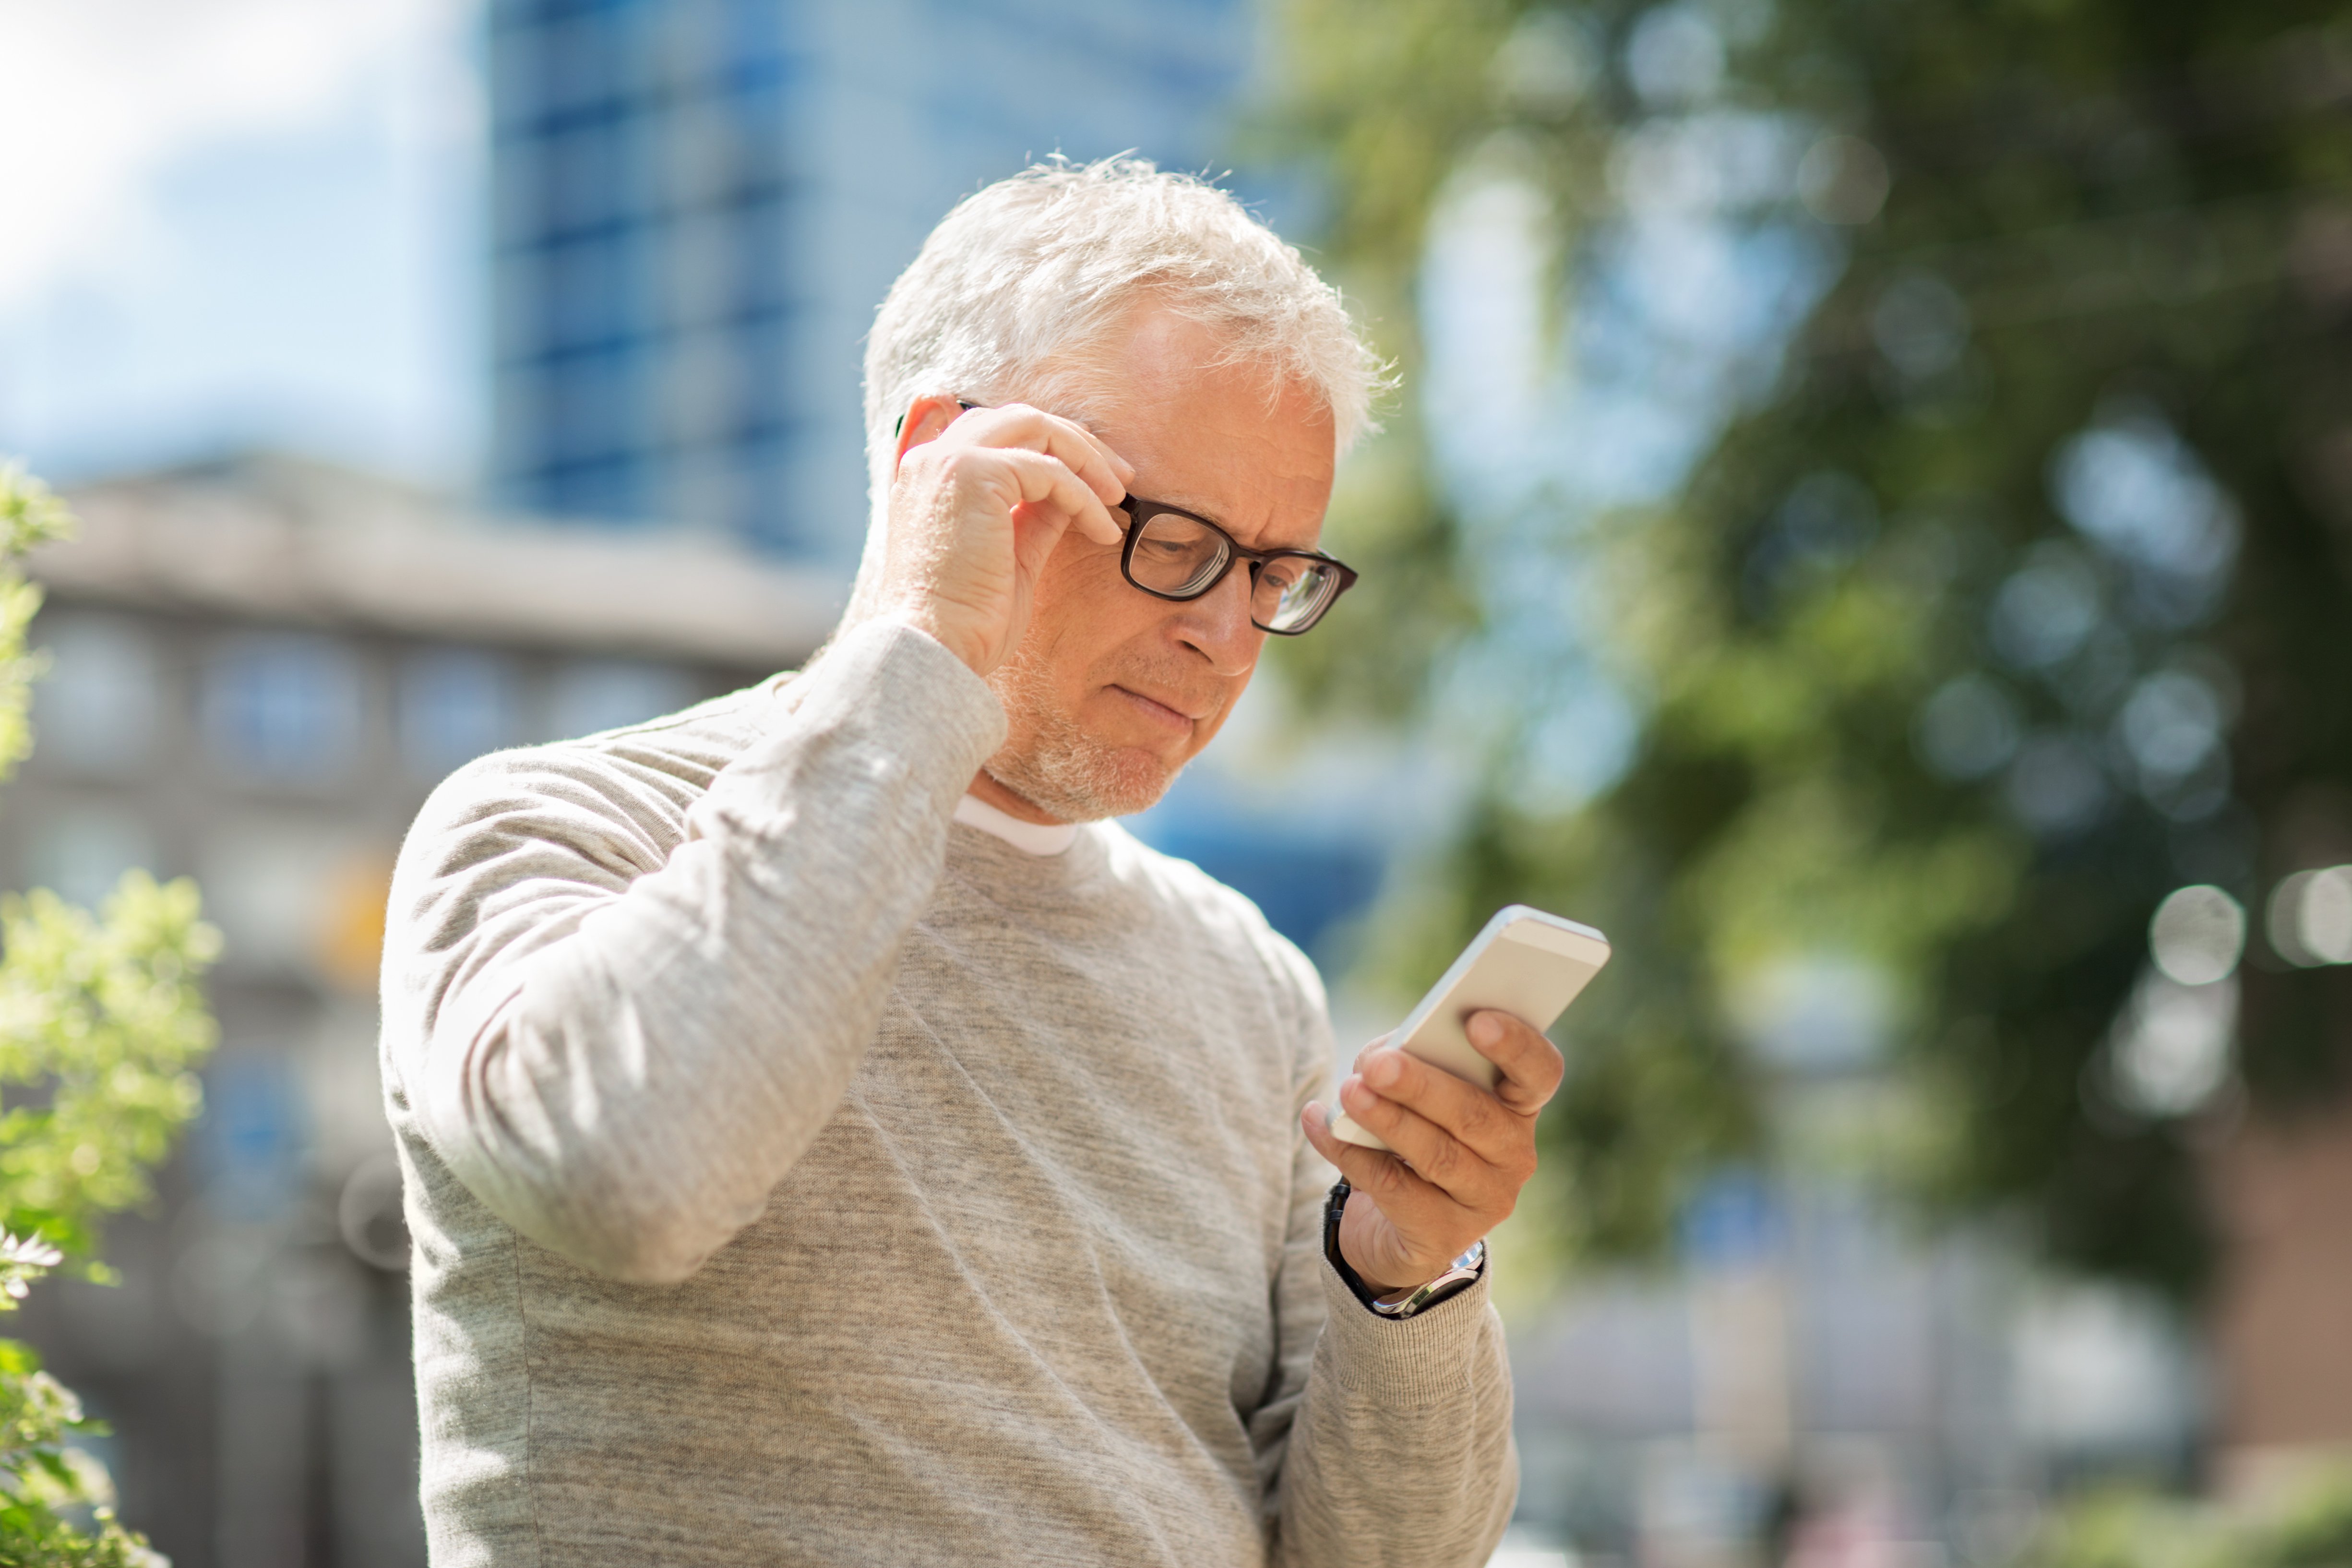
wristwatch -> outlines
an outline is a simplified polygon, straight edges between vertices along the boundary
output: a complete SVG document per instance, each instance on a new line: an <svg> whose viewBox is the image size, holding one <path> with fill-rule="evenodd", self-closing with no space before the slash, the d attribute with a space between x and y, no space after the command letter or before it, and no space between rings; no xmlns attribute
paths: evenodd
<svg viewBox="0 0 2352 1568"><path fill-rule="evenodd" d="M1376 1313L1392 1320L1404 1320L1454 1296L1473 1283L1483 1271L1487 1255L1485 1240L1475 1242L1437 1277L1421 1285L1401 1300L1391 1302L1381 1301L1347 1262L1339 1247L1340 1223L1352 1188L1343 1177L1330 1189L1325 1212L1324 1246L1327 1258L1360 1302Z"/></svg>

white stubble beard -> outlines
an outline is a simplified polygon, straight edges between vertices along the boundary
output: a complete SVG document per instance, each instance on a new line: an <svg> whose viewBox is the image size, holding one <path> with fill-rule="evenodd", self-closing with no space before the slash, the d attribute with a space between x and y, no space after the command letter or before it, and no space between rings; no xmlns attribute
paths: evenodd
<svg viewBox="0 0 2352 1568"><path fill-rule="evenodd" d="M1113 746L1088 735L1063 707L1048 673L1031 660L1025 642L986 679L1007 714L1008 743L989 760L982 770L1003 787L1060 821L1078 824L1135 814L1158 802L1181 771L1140 748Z"/></svg>

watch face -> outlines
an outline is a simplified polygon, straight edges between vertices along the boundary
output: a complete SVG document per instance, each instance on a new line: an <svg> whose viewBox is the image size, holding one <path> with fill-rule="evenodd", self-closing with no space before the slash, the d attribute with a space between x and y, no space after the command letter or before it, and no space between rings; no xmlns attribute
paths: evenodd
<svg viewBox="0 0 2352 1568"><path fill-rule="evenodd" d="M1370 1301L1374 1310L1395 1319L1408 1318L1447 1300L1475 1281L1486 1257L1483 1239L1456 1259L1448 1270L1414 1291L1402 1301L1391 1304Z"/></svg>

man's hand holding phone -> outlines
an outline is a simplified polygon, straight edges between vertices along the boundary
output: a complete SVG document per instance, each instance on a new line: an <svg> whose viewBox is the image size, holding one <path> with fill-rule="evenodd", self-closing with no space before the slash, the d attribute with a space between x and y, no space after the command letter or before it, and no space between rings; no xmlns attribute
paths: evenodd
<svg viewBox="0 0 2352 1568"><path fill-rule="evenodd" d="M1387 1047L1388 1036L1365 1047L1339 1088L1338 1100L1351 1119L1389 1143L1391 1153L1342 1141L1331 1131L1328 1110L1318 1102L1307 1106L1302 1123L1311 1143L1346 1176L1353 1190L1340 1225L1339 1246L1350 1267L1375 1294L1394 1295L1434 1278L1513 1212L1518 1194L1536 1169L1535 1121L1565 1076L1562 1055L1543 1034L1510 1014L1489 1010L1472 1015L1465 1030L1472 1047L1499 1070L1492 1091Z"/></svg>

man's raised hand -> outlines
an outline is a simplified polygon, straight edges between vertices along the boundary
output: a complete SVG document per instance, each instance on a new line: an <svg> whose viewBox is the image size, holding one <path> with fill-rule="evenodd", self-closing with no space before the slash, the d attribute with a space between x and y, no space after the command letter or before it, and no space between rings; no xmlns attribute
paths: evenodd
<svg viewBox="0 0 2352 1568"><path fill-rule="evenodd" d="M1125 531L1108 509L1124 499L1133 468L1082 426L1022 404L962 411L952 397L923 397L912 403L901 430L878 582L860 589L866 615L904 620L932 636L977 673L986 676L1009 656L1027 626L1036 578L1065 531L1073 527L1099 544L1118 545Z"/></svg>

